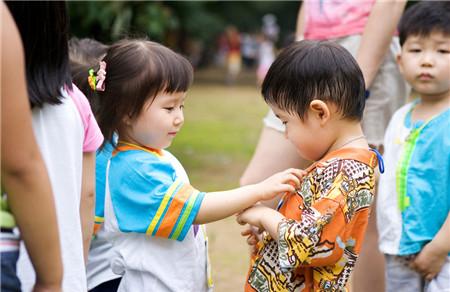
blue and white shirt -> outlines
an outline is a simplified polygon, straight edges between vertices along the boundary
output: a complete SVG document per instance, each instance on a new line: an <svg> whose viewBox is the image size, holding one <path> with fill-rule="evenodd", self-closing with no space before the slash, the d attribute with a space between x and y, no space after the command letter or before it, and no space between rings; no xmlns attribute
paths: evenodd
<svg viewBox="0 0 450 292"><path fill-rule="evenodd" d="M145 148L130 144L119 144L110 160L107 172L105 203L105 221L104 226L107 236L113 247L113 255L111 259L111 266L114 273L124 275L118 291L208 291L211 282L208 274L207 247L206 235L201 227L198 231L193 224L205 194L195 189L190 185L184 170L175 157L166 151Z"/></svg>
<svg viewBox="0 0 450 292"><path fill-rule="evenodd" d="M401 255L410 255L420 252L424 245L431 241L442 226L449 213L450 207L450 108L427 121L411 122L411 111L417 103L413 102L402 107L393 116L386 132L384 141L385 149L384 157L385 161L385 172L380 178L377 202L377 222L379 234L379 248L384 254Z"/></svg>

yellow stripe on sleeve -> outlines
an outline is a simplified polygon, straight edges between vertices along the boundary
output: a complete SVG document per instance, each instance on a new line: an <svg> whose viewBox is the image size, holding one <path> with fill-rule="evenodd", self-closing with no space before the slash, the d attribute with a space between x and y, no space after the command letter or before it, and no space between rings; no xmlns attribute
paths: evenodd
<svg viewBox="0 0 450 292"><path fill-rule="evenodd" d="M182 183L180 179L177 179L170 187L164 196L164 197L159 207L150 224L146 232L147 235L152 235L153 232L163 213L166 208L168 203L174 192L181 183Z"/></svg>
<svg viewBox="0 0 450 292"><path fill-rule="evenodd" d="M185 210L183 213L182 217L179 222L174 233L171 238L174 239L178 239L179 236L184 227L185 224L191 212L195 202L199 194L199 191L196 190L190 197Z"/></svg>

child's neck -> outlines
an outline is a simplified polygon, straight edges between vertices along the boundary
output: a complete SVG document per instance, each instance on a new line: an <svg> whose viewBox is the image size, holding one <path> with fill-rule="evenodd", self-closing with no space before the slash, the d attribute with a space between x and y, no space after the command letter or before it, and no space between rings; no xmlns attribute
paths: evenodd
<svg viewBox="0 0 450 292"><path fill-rule="evenodd" d="M344 148L359 148L368 149L369 146L363 133L361 126L359 122L355 122L341 121L341 124L336 130L337 135L336 135L333 143L328 150L327 153Z"/></svg>
<svg viewBox="0 0 450 292"><path fill-rule="evenodd" d="M411 120L414 122L421 120L421 121L425 121L441 113L446 110L450 108L450 92L446 92L446 93L439 96L432 96L422 95L419 103L415 107L412 112L411 116Z"/></svg>

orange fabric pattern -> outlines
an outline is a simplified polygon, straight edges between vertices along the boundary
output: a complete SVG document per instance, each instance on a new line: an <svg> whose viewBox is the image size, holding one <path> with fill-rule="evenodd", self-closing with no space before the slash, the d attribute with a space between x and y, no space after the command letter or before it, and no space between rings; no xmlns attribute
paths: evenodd
<svg viewBox="0 0 450 292"><path fill-rule="evenodd" d="M312 165L308 170L308 174L304 179L300 189L294 194L290 194L285 197L279 211L286 217L279 225L279 238L278 243L267 234L253 259L253 263L248 275L245 291L346 291L346 284L353 269L360 250L368 220L370 207L374 197L374 171L377 161L376 155L369 150L353 148L348 148L332 152L320 161Z"/></svg>

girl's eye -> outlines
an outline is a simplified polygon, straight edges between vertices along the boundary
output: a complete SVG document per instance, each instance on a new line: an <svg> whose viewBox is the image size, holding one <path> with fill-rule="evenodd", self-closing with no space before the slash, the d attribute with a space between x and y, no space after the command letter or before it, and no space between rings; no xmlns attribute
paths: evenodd
<svg viewBox="0 0 450 292"><path fill-rule="evenodd" d="M439 49L438 52L442 54L449 54L450 52L449 50L443 49Z"/></svg>
<svg viewBox="0 0 450 292"><path fill-rule="evenodd" d="M175 108L173 107L164 107L164 109L170 112L171 111Z"/></svg>
<svg viewBox="0 0 450 292"><path fill-rule="evenodd" d="M414 53L419 53L422 51L419 49L410 49L409 52Z"/></svg>

